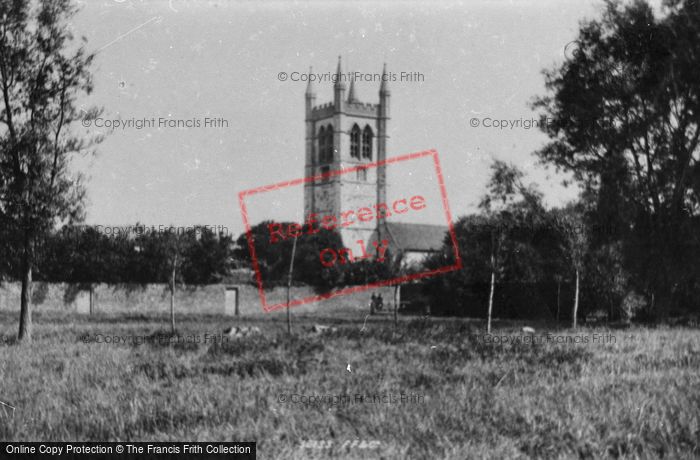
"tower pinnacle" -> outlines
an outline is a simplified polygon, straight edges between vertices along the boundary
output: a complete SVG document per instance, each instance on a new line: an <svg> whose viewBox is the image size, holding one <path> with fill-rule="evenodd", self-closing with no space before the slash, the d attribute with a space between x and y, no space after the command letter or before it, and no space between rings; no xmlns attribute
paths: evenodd
<svg viewBox="0 0 700 460"><path fill-rule="evenodd" d="M380 96L385 95L389 95L390 91L388 87L388 82L389 76L387 72L387 66L385 62L383 66L382 76L382 80L380 86L380 90L379 92Z"/></svg>
<svg viewBox="0 0 700 460"><path fill-rule="evenodd" d="M335 83L334 88L339 89L345 89L345 84L343 80L342 73L342 69L341 56L338 56L338 62L337 69L335 77L336 79Z"/></svg>
<svg viewBox="0 0 700 460"><path fill-rule="evenodd" d="M315 89L315 85L311 77L312 73L313 75L313 70L311 66L308 75L309 77L305 94L308 96L315 96L316 91Z"/></svg>
<svg viewBox="0 0 700 460"><path fill-rule="evenodd" d="M351 78L350 83L350 85L348 93L348 102L351 103L357 102L359 101L356 94L355 86L355 82L354 78Z"/></svg>

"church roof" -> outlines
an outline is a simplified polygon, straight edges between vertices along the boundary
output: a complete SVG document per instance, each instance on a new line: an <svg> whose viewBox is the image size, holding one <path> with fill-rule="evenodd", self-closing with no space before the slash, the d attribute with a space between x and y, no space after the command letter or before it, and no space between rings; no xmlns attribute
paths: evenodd
<svg viewBox="0 0 700 460"><path fill-rule="evenodd" d="M398 248L402 251L423 252L431 252L440 250L442 246L448 227L439 225L408 223L386 222L382 226L385 233L382 237L390 239L390 243L389 247Z"/></svg>

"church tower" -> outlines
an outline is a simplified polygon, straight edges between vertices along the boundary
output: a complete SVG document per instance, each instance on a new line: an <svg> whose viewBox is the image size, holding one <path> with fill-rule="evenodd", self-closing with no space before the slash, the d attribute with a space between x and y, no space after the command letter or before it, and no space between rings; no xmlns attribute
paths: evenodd
<svg viewBox="0 0 700 460"><path fill-rule="evenodd" d="M343 212L386 202L386 175L385 166L362 169L362 165L384 160L387 152L390 97L386 64L383 69L378 103L364 103L359 101L353 79L349 83L349 89L346 94L348 77L342 72L342 64L339 56L335 77L333 102L316 105L316 94L313 82L309 81L306 91L306 138L305 177L310 177L333 171L360 166L357 171L307 183L304 187L304 218L315 212L318 216L333 215L340 219ZM350 227L338 229L345 246L355 251L357 240L363 240L366 245L375 231L379 231L376 218L366 223L357 220Z"/></svg>

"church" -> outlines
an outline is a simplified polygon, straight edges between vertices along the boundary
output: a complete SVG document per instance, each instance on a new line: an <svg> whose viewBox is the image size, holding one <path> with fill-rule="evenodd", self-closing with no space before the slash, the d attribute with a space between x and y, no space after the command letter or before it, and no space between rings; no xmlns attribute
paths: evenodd
<svg viewBox="0 0 700 460"><path fill-rule="evenodd" d="M349 89L346 84L341 61L339 57L333 88L333 101L317 105L315 83L309 79L305 95L306 150L305 157L305 177L319 176L349 168L356 168L354 172L327 176L304 184L304 215L309 216L313 214L340 216L359 207L387 202L387 185L386 165L381 164L375 167L363 167L386 159L389 140L390 94L386 64L383 68L378 103L361 102L357 96L354 80L350 80ZM428 256L441 248L447 231L447 226L392 222L386 219L373 219L338 229L344 245L352 249L360 239L367 243L388 240L390 253L401 258L402 267L418 264Z"/></svg>

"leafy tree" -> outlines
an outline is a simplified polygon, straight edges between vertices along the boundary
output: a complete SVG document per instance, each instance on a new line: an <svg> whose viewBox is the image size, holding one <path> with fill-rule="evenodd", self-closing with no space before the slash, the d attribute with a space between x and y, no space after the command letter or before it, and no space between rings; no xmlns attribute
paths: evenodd
<svg viewBox="0 0 700 460"><path fill-rule="evenodd" d="M76 227L66 226L47 235L42 240L35 241L36 255L36 262L35 279L51 282L90 283L102 282L111 283L120 283L124 281L124 261L133 249L133 243L125 235L107 236L94 227Z"/></svg>
<svg viewBox="0 0 700 460"><path fill-rule="evenodd" d="M700 212L700 60L700 9L696 0L665 1L663 14L657 17L646 1L636 1L627 5L611 0L606 2L602 18L583 23L579 31L579 51L560 67L546 73L547 95L538 99L533 106L543 111L551 122L541 127L551 140L538 154L543 160L572 173L590 192L597 194L599 219L615 223L618 233L608 235L611 243L616 238L622 241L626 265L634 274L634 283L655 293L658 317L666 316L683 286L695 285L699 275L698 216Z"/></svg>
<svg viewBox="0 0 700 460"><path fill-rule="evenodd" d="M537 226L533 219L539 219L544 213L544 209L541 203L542 194L532 186L526 186L522 181L524 175L516 167L497 160L491 165L492 175L487 187L489 192L481 199L480 207L493 226L490 237L490 252L489 257L490 285L487 320L487 331L490 332L496 281L504 275L507 259L517 252L530 252L531 247L527 240Z"/></svg>
<svg viewBox="0 0 700 460"><path fill-rule="evenodd" d="M202 284L220 282L233 265L231 238L221 233L217 234L204 227L180 228L171 226L161 231L147 231L137 236L134 241L133 250L127 260L127 267L138 265L135 278L125 278L132 282L136 281L143 284L151 282L167 283L170 293L170 314L171 332L175 333L175 294L177 284ZM125 271L126 277L130 271Z"/></svg>
<svg viewBox="0 0 700 460"><path fill-rule="evenodd" d="M232 237L222 234L217 234L205 227L194 227L190 229L167 227L165 232L148 228L138 223L133 226L124 226L132 232L109 235L92 226L64 227L47 235L44 239L36 241L36 278L44 281L82 283L124 283L141 284L165 282L170 283L173 257L169 250L168 233L176 233L184 239L182 248L178 252L178 282L189 284L207 284L220 282L238 262L234 259ZM18 265L18 260L12 260L7 263L14 268Z"/></svg>
<svg viewBox="0 0 700 460"><path fill-rule="evenodd" d="M268 225L277 223L272 221L265 221L252 227L250 236L255 249L255 256L262 278L270 283L282 281L289 266L289 255L285 260L285 254L291 254L292 244L292 239L286 239L272 244L270 237L270 233L268 229ZM236 241L236 247L234 251L236 257L249 267L253 269L253 257L250 251L248 235L243 232ZM286 225L289 223L285 222L280 225Z"/></svg>
<svg viewBox="0 0 700 460"><path fill-rule="evenodd" d="M483 309L475 308L487 294L492 266L490 262L490 255L492 251L492 233L494 228L488 218L483 215L469 215L458 219L453 225L463 266L461 270L446 273L440 276L428 278L424 281L425 291L433 300L433 304L440 306L440 312L447 314L459 314L477 316L483 316ZM435 269L455 263L454 252L450 241L445 240L440 251L426 259L425 265L429 269Z"/></svg>
<svg viewBox="0 0 700 460"><path fill-rule="evenodd" d="M69 129L81 117L75 103L78 96L91 91L92 87L89 69L94 56L86 53L84 44L76 45L66 23L76 12L69 0L44 0L36 2L18 0L0 2L0 90L3 100L0 104L0 220L10 237L9 243L20 249L21 266L18 274L22 284L18 340L31 340L31 293L32 274L35 264L34 242L51 230L57 221L75 221L81 217L84 192L80 175L72 174L69 169L71 157L87 147L87 143Z"/></svg>
<svg viewBox="0 0 700 460"><path fill-rule="evenodd" d="M298 237L294 266L294 279L322 289L327 289L345 282L345 273L354 270L347 265L336 264L330 267L326 267L321 263L320 254L323 249L330 248L336 250L343 248L342 240L337 232L324 229L309 235L308 226L303 226L302 235ZM292 223L286 222L279 223L271 221L266 221L251 227L251 235L255 249L257 264L266 287L286 283L294 238L288 238L273 242L270 235L269 225L280 225L285 228ZM253 264L247 235L243 232L236 241L235 256L252 268Z"/></svg>
<svg viewBox="0 0 700 460"><path fill-rule="evenodd" d="M549 214L553 216L552 223L557 232L559 247L562 255L561 259L567 262L561 268L566 272L573 269L574 274L575 288L572 312L572 327L576 329L579 310L580 292L581 274L585 264L585 259L588 252L587 231L582 215L576 210L574 206L569 206L563 210Z"/></svg>
<svg viewBox="0 0 700 460"><path fill-rule="evenodd" d="M221 273L207 273L206 268L212 269L212 265L208 266L192 256L201 256L203 248L212 248L214 235L198 238L198 234L203 229L197 228L182 229L175 227L170 227L162 231L154 231L143 233L136 238L134 249L138 256L148 268L147 278L148 282L162 282L168 284L170 295L170 314L171 332L175 334L175 293L177 284L184 284L186 280L184 267L187 267L188 272L197 280L207 279L207 275L219 276ZM222 258L226 262L226 254L211 253L214 270L221 269Z"/></svg>
<svg viewBox="0 0 700 460"><path fill-rule="evenodd" d="M492 166L492 173L487 192L481 202L480 213L463 217L453 224L463 266L462 270L452 272L424 281L425 291L433 300L433 304L442 306L443 313L484 316L484 309L477 306L486 304L487 329L490 330L490 318L496 310L503 316L528 316L541 313L542 298L545 293L540 287L542 281L551 278L554 264L550 261L559 254L554 247L555 233L546 221L546 212L541 202L541 194L532 186L528 186L523 183L524 174L512 165L497 161ZM447 236L441 251L428 259L426 266L431 269L453 264L454 258L451 242Z"/></svg>
<svg viewBox="0 0 700 460"><path fill-rule="evenodd" d="M311 235L304 233L298 240L298 246L296 249L295 267L294 271L296 279L307 284L314 286L320 290L327 290L333 287L343 284L345 281L344 271L355 264L349 263L344 265L337 263L329 267L322 265L320 257L322 251L328 247L336 251L344 247L341 238L338 232L322 229L318 232ZM305 226L304 231L308 230Z"/></svg>
<svg viewBox="0 0 700 460"><path fill-rule="evenodd" d="M232 237L221 232L217 234L208 228L200 227L195 230L200 236L193 244L189 245L188 250L184 256L182 268L182 279L189 284L210 284L219 282L235 267L236 263L233 254L234 243Z"/></svg>
<svg viewBox="0 0 700 460"><path fill-rule="evenodd" d="M621 303L628 291L629 283L629 274L624 265L620 242L615 242L602 245L594 248L589 245L589 252L584 270L587 278L588 290L583 292L584 296L588 298L591 304L606 309L610 320L628 313L621 310Z"/></svg>
<svg viewBox="0 0 700 460"><path fill-rule="evenodd" d="M175 334L175 296L176 282L180 281L182 284L182 273L181 268L186 253L196 244L193 232L185 232L170 231L162 233L157 233L158 239L162 246L160 248L168 262L169 276L168 282L170 291L170 307L171 333Z"/></svg>

